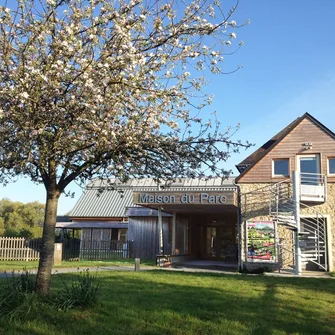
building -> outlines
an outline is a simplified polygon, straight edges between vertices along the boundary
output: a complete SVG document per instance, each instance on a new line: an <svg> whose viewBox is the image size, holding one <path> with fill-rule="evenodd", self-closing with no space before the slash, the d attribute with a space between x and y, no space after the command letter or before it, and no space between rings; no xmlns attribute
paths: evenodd
<svg viewBox="0 0 335 335"><path fill-rule="evenodd" d="M255 222L266 224L266 222L274 223L275 245L278 260L284 266L293 266L298 274L302 269L313 270L320 269L332 271L334 267L335 239L335 134L308 113L295 120L248 157L236 166L241 174L235 179L240 188L242 221L241 243L241 260L248 264L253 258L252 244L247 242L248 237L248 230L255 231L252 227Z"/></svg>
<svg viewBox="0 0 335 335"><path fill-rule="evenodd" d="M330 271L334 268L335 252L335 134L310 115L306 113L294 121L239 164L237 168L240 174L237 178L199 180L180 179L168 185L158 185L150 179L130 181L126 184L120 184L116 182L113 189L99 193L106 185L99 181L92 181L70 214L71 222L57 224L63 228L73 226L82 229L81 240L115 240L123 242L133 240L132 257L153 258L160 254L172 262L182 261L186 258L220 260L228 264L249 268L262 267L283 268L292 267L298 274L303 270L320 270Z"/></svg>

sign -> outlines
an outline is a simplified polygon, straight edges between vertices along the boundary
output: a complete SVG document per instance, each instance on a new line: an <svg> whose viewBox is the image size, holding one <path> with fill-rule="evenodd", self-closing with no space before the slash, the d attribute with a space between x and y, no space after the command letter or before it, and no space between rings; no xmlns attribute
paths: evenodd
<svg viewBox="0 0 335 335"><path fill-rule="evenodd" d="M248 243L247 260L257 262L271 262L275 261L276 252L275 243L275 236L274 223L271 221L260 221L251 220L247 221Z"/></svg>
<svg viewBox="0 0 335 335"><path fill-rule="evenodd" d="M231 204L235 205L235 192L231 191L231 192L179 192L166 192L159 191L155 192L134 192L134 203L141 205L165 205L169 204L174 205L193 205L191 204L200 205L224 205Z"/></svg>

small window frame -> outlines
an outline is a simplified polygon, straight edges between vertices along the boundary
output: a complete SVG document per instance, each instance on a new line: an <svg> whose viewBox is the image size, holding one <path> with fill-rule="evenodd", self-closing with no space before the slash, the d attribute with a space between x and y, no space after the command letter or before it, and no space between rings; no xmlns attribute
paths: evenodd
<svg viewBox="0 0 335 335"><path fill-rule="evenodd" d="M290 177L290 159L288 158L273 158L272 161L272 177L275 178L281 178ZM275 174L275 163L278 161L287 161L288 164L287 169L287 174Z"/></svg>
<svg viewBox="0 0 335 335"><path fill-rule="evenodd" d="M335 172L331 173L333 172L330 172L330 160L334 160L335 162L335 157L327 157L327 175L330 176L335 177Z"/></svg>

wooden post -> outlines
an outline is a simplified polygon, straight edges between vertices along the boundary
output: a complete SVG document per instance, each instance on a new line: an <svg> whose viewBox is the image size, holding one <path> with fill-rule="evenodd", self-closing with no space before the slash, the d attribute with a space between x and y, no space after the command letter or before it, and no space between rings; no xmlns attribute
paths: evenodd
<svg viewBox="0 0 335 335"><path fill-rule="evenodd" d="M135 258L135 271L139 271L140 269L140 258Z"/></svg>
<svg viewBox="0 0 335 335"><path fill-rule="evenodd" d="M172 255L175 255L176 251L176 214L177 213L173 212L172 223Z"/></svg>
<svg viewBox="0 0 335 335"><path fill-rule="evenodd" d="M29 259L29 252L30 250L28 245L25 245L26 249L26 260L28 263Z"/></svg>
<svg viewBox="0 0 335 335"><path fill-rule="evenodd" d="M55 243L54 246L54 250L53 265L61 265L62 261L62 243Z"/></svg>

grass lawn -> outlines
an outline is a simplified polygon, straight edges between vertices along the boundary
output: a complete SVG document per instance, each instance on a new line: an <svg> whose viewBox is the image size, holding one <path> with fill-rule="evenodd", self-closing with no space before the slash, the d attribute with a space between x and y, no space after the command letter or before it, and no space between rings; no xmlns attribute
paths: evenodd
<svg viewBox="0 0 335 335"><path fill-rule="evenodd" d="M106 261L63 261L61 265L54 266L54 268L60 268L64 267L65 268L72 267L76 268L81 267L96 267L101 266L99 267L114 266L134 266L136 260L132 259L116 259L118 260ZM27 269L27 270L34 269L38 269L38 261L31 261L27 262L23 261L0 261L0 272L7 271ZM141 264L147 266L154 266L156 261L149 260L141 260Z"/></svg>
<svg viewBox="0 0 335 335"><path fill-rule="evenodd" d="M173 335L184 334L227 334L242 335L317 334L327 335L335 334L335 283L334 279L308 278L283 278L262 276L226 275L203 273L189 273L156 270L140 272L127 272L117 271L96 273L101 281L98 304L92 309L77 309L66 312L46 308L34 313L26 320L21 322L15 321L10 322L0 319L0 334L36 335L91 334L97 335L110 334L158 334L169 334ZM53 293L58 293L62 280L69 281L73 275L53 275L52 284Z"/></svg>

